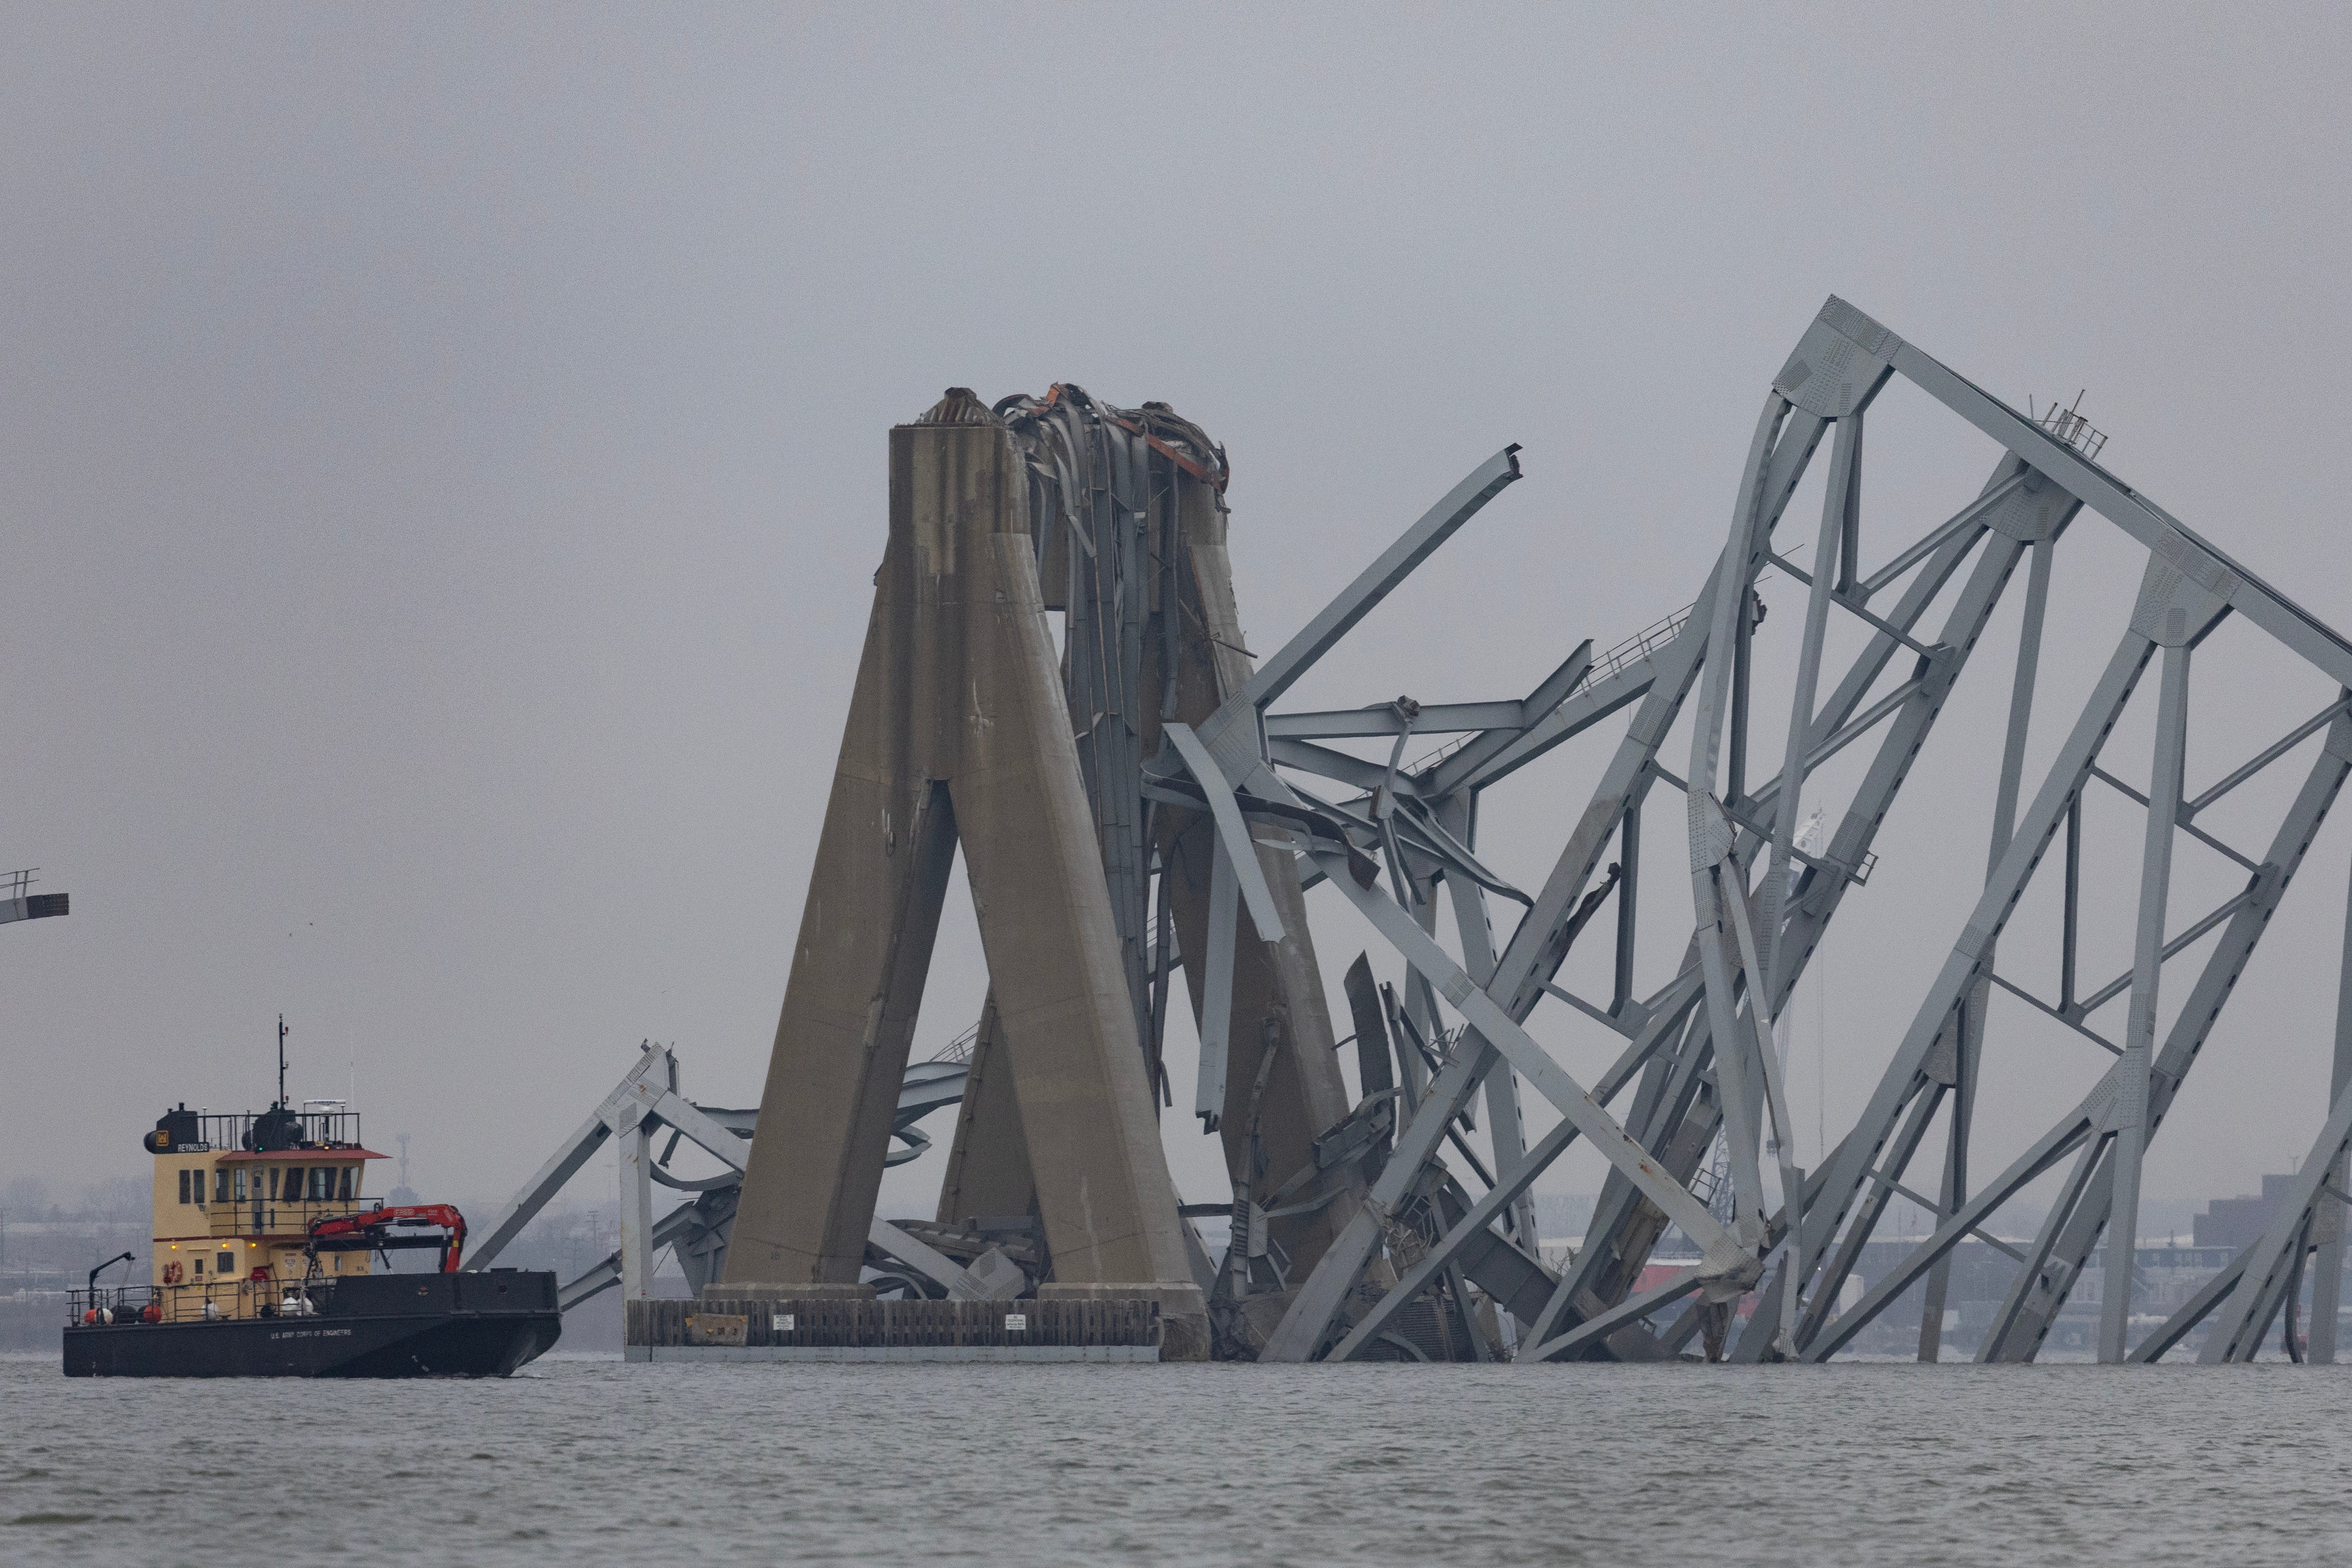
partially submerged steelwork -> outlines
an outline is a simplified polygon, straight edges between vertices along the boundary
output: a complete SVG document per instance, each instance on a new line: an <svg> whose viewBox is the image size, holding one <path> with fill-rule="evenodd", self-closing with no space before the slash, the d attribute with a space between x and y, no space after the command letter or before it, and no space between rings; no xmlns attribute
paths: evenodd
<svg viewBox="0 0 2352 1568"><path fill-rule="evenodd" d="M857 1291L862 1272L911 1292L986 1300L991 1289L1158 1300L1178 1354L1205 1307L1215 1354L1276 1360L1515 1356L1825 1360L1916 1288L1925 1293L1918 1354L1937 1359L1950 1254L2030 1184L2056 1173L2056 1195L2000 1307L1978 1358L2030 1361L2105 1237L2099 1358L2154 1360L2205 1323L2204 1360L2249 1360L2284 1313L2289 1351L2307 1259L2315 1254L2309 1358L2333 1360L2352 1113L2352 941L2347 941L2328 1117L2265 1234L2170 1320L2133 1342L2131 1267L2146 1155L2352 766L2352 645L2108 472L2080 414L2021 415L1834 298L1776 376L1755 430L1725 547L1688 608L1598 659L1583 642L1524 700L1286 713L1273 709L1306 670L1520 472L1515 447L1482 463L1282 648L1253 668L1232 601L1221 448L1161 406L1113 410L1071 387L986 407L961 392L892 438L892 542L751 1157L732 1127L706 1137L663 1102L645 1108L741 1171L741 1220L701 1215L707 1279ZM1962 901L1878 910L1955 943L1914 1008L1861 1118L1805 1172L1771 1034L1837 915L1894 845L1880 831L2023 567L2016 658L1974 680L2009 694L1995 784L1978 804L1986 872ZM993 986L976 1034L934 1237L892 1238L872 1210L958 827L965 841ZM2085 519L2104 520L2146 557L2136 605L2038 784L2026 775L2055 551ZM1980 490L1926 530L1886 531L1861 506L1864 416L1897 376L2000 448ZM2192 662L2232 614L2311 678L2313 716L2194 795L2184 780ZM1970 1161L1993 993L2113 1056L2095 1086L1989 1179ZM1624 710L1632 713L1542 885L1523 893L1478 856L1479 794ZM2077 974L2097 901L2082 898L2083 795L2095 784L2144 817L2128 971L2099 985ZM1202 1047L1192 1108L1225 1150L1232 1202L1180 1210L1150 1118L1177 1099L1162 1055L1174 973L1183 973ZM1383 987L1362 958L1345 984L1360 1091L1350 1108L1307 930L1306 890L1324 881L1368 921L1404 982ZM1694 920L1664 954L1641 943L1645 806L1660 784L1682 798ZM1580 1138L1611 1167L1582 1247L1559 1270L1536 1247L1530 1187ZM2030 984L2003 935L2037 873L2058 881L2054 998ZM1588 1087L1527 1032L1547 998L1619 1039L1617 1058ZM2175 932L2172 852L2184 837L2236 866L2243 885ZM1853 1299L1845 1285L1898 1193L1935 1213L1935 1231ZM993 1217L1029 1246L995 1287L931 1245ZM2301 788L2248 837L2242 784L2299 749L2313 752ZM2154 665L2155 747L2145 770L2105 755L2109 735ZM1569 952L1614 904L1606 998L1559 983ZM1778 536L1785 510L1826 442L1822 511L1809 554ZM1770 572L1804 589L1797 637L1758 639L1758 582ZM1750 741L1758 690L1789 694L1778 757ZM1660 1284L1636 1285L1670 1225L1699 1255ZM1213 1269L1189 1220L1213 1209L1233 1220L1225 1265ZM2168 961L2203 955L2168 1027L2157 1005ZM1522 1081L1559 1117L1532 1145L1522 1131ZM1850 750L1851 798L1823 801L1822 766ZM1800 838L1806 806L1831 808L1826 842ZM1939 1123L1944 1152L1932 1173L1909 1169ZM2234 843L2199 820L2231 796ZM1450 733L1457 742L1408 766L1410 742ZM1494 902L1522 906L1507 939L1493 938ZM1058 679L1045 613L1066 612ZM1491 1167L1471 1142L1482 1095ZM1330 742L1386 743L1384 763Z"/></svg>

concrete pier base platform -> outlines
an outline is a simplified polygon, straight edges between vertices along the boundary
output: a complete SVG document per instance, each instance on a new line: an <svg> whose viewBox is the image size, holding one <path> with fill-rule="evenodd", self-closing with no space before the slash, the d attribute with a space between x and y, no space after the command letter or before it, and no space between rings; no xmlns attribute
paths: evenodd
<svg viewBox="0 0 2352 1568"><path fill-rule="evenodd" d="M699 1300L656 1300L625 1303L625 1342L632 1361L1150 1361L1200 1358L1164 1352L1170 1322L1158 1300L1139 1295L1117 1299L914 1301L845 1298L720 1298L714 1295ZM1175 1337L1181 1347L1191 1345L1181 1326Z"/></svg>
<svg viewBox="0 0 2352 1568"><path fill-rule="evenodd" d="M1157 1363L1161 1359L1160 1348L1152 1345L1037 1346L896 1345L869 1347L768 1346L631 1346L624 1352L629 1362L669 1363Z"/></svg>
<svg viewBox="0 0 2352 1568"><path fill-rule="evenodd" d="M1049 1282L1037 1288L1038 1303L1150 1303L1156 1310L1160 1324L1160 1361L1205 1361L1211 1359L1211 1332L1205 1300L1198 1286L1189 1280L1133 1283Z"/></svg>

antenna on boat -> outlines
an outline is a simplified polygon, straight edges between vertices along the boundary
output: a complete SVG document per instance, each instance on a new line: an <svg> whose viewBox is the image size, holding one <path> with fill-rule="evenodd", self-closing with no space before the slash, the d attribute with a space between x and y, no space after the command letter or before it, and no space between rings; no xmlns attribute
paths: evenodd
<svg viewBox="0 0 2352 1568"><path fill-rule="evenodd" d="M285 1041L289 1032L282 1013L278 1018L278 1104L282 1109L287 1103L285 1082L287 1066L285 1051Z"/></svg>

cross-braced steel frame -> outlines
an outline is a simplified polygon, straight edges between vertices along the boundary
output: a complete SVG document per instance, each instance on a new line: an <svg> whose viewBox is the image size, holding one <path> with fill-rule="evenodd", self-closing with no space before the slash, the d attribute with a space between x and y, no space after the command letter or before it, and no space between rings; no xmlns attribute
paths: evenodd
<svg viewBox="0 0 2352 1568"><path fill-rule="evenodd" d="M1744 465L1725 545L1689 605L1602 655L1585 640L1523 699L1297 712L1276 705L1420 564L1521 475L1516 446L1483 462L1263 663L1246 656L1224 551L1223 451L1160 405L1119 411L1072 386L965 413L1002 423L1022 455L1035 578L1064 621L1062 682L1149 1093L1173 1106L1163 1055L1171 975L1181 971L1202 1042L1193 1110L1228 1152L1234 1201L1181 1211L1231 1213L1234 1238L1222 1269L1185 1231L1220 1354L1286 1361L1500 1354L1480 1298L1515 1322L1519 1363L1591 1357L1826 1360L1916 1293L1920 1359L1938 1359L1955 1247L1982 1239L2018 1262L1977 1356L2032 1360L2096 1260L2099 1359L2154 1361L2203 1327L2202 1360L2251 1361L2281 1319L2289 1354L2333 1361L2352 1142L2352 915L2342 951L2328 1112L2263 1233L2165 1321L2134 1337L2134 1264L2145 1161L2352 768L2352 645L2105 469L2101 437L2073 413L2023 416L1833 297L1771 384ZM624 1151L624 1250L566 1294L647 1288L653 1249L675 1241L700 1284L726 1255L750 1113L708 1113L676 1096L674 1063L651 1053L519 1198L478 1257L485 1262L608 1135ZM965 1265L934 1247L1035 1199L1026 1138L993 1065L1013 1044L992 1001L974 1037L968 1087L909 1068L896 1128L914 1157L920 1114L964 1099L937 1226L871 1226L866 1257L912 1292L989 1299L1044 1286L1054 1266L1042 1248ZM1848 901L1949 948L1882 1047L1856 1040L1879 1074L1860 1116L1804 1170L1775 1032ZM1864 421L1897 377L1998 449L1982 488L1927 527L1864 509ZM2191 794L2192 668L2235 638L2308 686L2307 718ZM2088 516L2135 561L2138 591L2102 663L2071 721L2041 714L2046 629L2103 613L2053 579L2060 544L2084 539ZM1548 874L1528 892L1481 857L1480 799L1560 747L1581 742L1599 776ZM1989 1052L2023 1044L2023 1024L2077 1041L2104 1069L2001 1169L1974 1158ZM1346 977L1360 1099L1346 1109L1302 896L1320 883L1354 906L1405 973L1383 986L1366 955ZM1539 1255L1531 1189L1580 1140L1609 1166L1583 1244L1558 1268ZM1866 889L1882 854L1904 860L1924 830L1946 848L1978 834L1985 869L1924 899ZM1681 797L1691 919L1664 946L1643 939L1643 910L1666 907L1643 826ZM1937 802L1925 830L1893 814L1921 764L1958 746L1991 759L1991 785ZM1614 1058L1587 1085L1528 1030L1546 1002L1614 1042ZM2085 880L2086 796L2137 821L2139 857L2127 878ZM663 1123L716 1153L730 1173L688 1184L652 1172L650 1136ZM1934 1215L1932 1234L1856 1273L1898 1195ZM1936 734L1964 683L2007 700L1998 736ZM2184 843L2232 889L2182 919L2173 858ZM2030 1245L1999 1238L1992 1221L2029 1187L2056 1189ZM1796 634L1759 638L1768 576L1803 593ZM1579 994L1564 965L1614 926L1604 994ZM1817 458L1822 505L1810 549L1781 526ZM2003 602L2017 605L2014 657L1969 675ZM2081 973L2104 922L2132 963L2100 984ZM2153 731L2145 763L2109 744L2136 700ZM656 1228L648 1205L656 1180L699 1195ZM1652 1253L1673 1227L1697 1255L1660 1279ZM1523 1089L1558 1121L1529 1142ZM2015 919L2039 878L2052 919ZM2311 1281L2308 1344L2294 1320Z"/></svg>
<svg viewBox="0 0 2352 1568"><path fill-rule="evenodd" d="M1286 837L1306 868L1351 901L1411 971L1404 1007L1356 1006L1357 1026L1411 1032L1429 1064L1360 1208L1296 1293L1261 1354L1276 1361L1380 1355L1398 1318L1471 1255L1530 1234L1525 1194L1579 1138L1611 1166L1585 1244L1567 1267L1491 1290L1524 1325L1519 1361L1677 1352L1696 1335L1737 1360L1828 1358L1923 1281L1920 1355L1937 1358L1950 1254L2031 1183L2062 1173L2045 1223L2022 1257L1979 1358L2030 1360L2105 1237L2100 1359L2154 1359L2209 1318L2204 1359L2250 1359L2318 1253L2310 1355L2332 1359L2347 1142L2352 1142L2352 1026L2339 1020L2330 1114L2266 1234L2161 1329L2130 1343L2137 1222L2145 1156L2352 766L2352 645L2097 464L2098 437L2072 415L2036 420L2006 405L1841 300L1831 299L1775 380L1757 424L1724 550L1687 613L1599 662L1586 643L1524 701L1270 712L1296 679L1518 472L1514 447L1475 470L1218 709L1144 769L1148 782L1207 795L1233 864L1245 867L1247 837ZM2021 567L2023 605L2009 690L1996 784L1983 808L1986 874L1964 901L1873 915L1958 926L1957 938L1892 1048L1864 1111L1813 1172L1804 1172L1771 1035L1832 921L1871 876L1889 815ZM2138 596L2105 664L2030 795L2025 773L2056 550L2087 510L2145 552ZM1980 491L1933 527L1906 535L1863 514L1864 417L1896 376L1992 440L2000 452ZM2232 614L2311 674L2313 716L2193 796L2184 779L2193 660ZM1976 1103L1996 991L2113 1058L2093 1089L1990 1179L1970 1169ZM1624 709L1633 715L1548 878L1528 895L1480 862L1474 844L1479 792ZM2128 972L2095 987L2081 984L2083 796L2097 785L2144 816ZM1643 807L1660 784L1684 798L1694 921L1663 985L1639 990ZM1804 623L1771 687L1790 696L1777 763L1756 742L1758 580L1771 572L1804 588ZM2002 932L2053 847L2062 847L2057 996L2042 996L2003 960ZM2317 752L2264 842L2224 840L2200 822L2210 807L2299 748ZM1548 998L1621 1037L1618 1058L1588 1088L1525 1028ZM1852 1301L1845 1285L1896 1194L1934 1211L1937 1228ZM2243 885L2184 925L2171 909L2173 849L2185 838L2236 865ZM1612 994L1588 999L1557 983L1569 949L1605 896L1618 903ZM1822 765L1851 748L1865 763L1823 847L1799 848L1797 826ZM1485 1088L1496 1164L1475 1196L1441 1157ZM2144 766L2105 755L2106 742L2154 666L2154 754ZM1780 529L1800 481L1827 445L1822 511L1809 552ZM1698 1246L1699 1260L1647 1289L1632 1288L1669 1224ZM1521 1079L1559 1113L1557 1128L1523 1148L1516 1089ZM2158 1004L2172 960L2203 955L2167 1028ZM1409 1261L1391 1244L1401 1212L1438 1216ZM1454 732L1466 739L1413 767L1399 765L1408 737ZM1695 1193L1717 1139L1727 1155L1728 1194ZM1385 766L1322 742L1394 736ZM1525 907L1500 951L1488 934L1495 899ZM1914 1178L1914 1158L1940 1121L1941 1168ZM1859 631L1860 654L1832 663L1831 627ZM1436 940L1439 888L1454 911L1455 949ZM1396 1284L1368 1293L1363 1272L1386 1258ZM1754 1309L1730 1339L1730 1303L1753 1289Z"/></svg>

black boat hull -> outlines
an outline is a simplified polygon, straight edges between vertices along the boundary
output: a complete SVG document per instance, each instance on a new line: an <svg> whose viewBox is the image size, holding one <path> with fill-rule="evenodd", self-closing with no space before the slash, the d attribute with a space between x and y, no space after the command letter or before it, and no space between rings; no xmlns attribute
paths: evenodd
<svg viewBox="0 0 2352 1568"><path fill-rule="evenodd" d="M552 1273L498 1270L484 1274L377 1276L345 1279L312 1292L320 1306L315 1315L205 1321L69 1326L64 1331L63 1368L68 1376L227 1377L481 1377L508 1375L552 1346L562 1332Z"/></svg>

